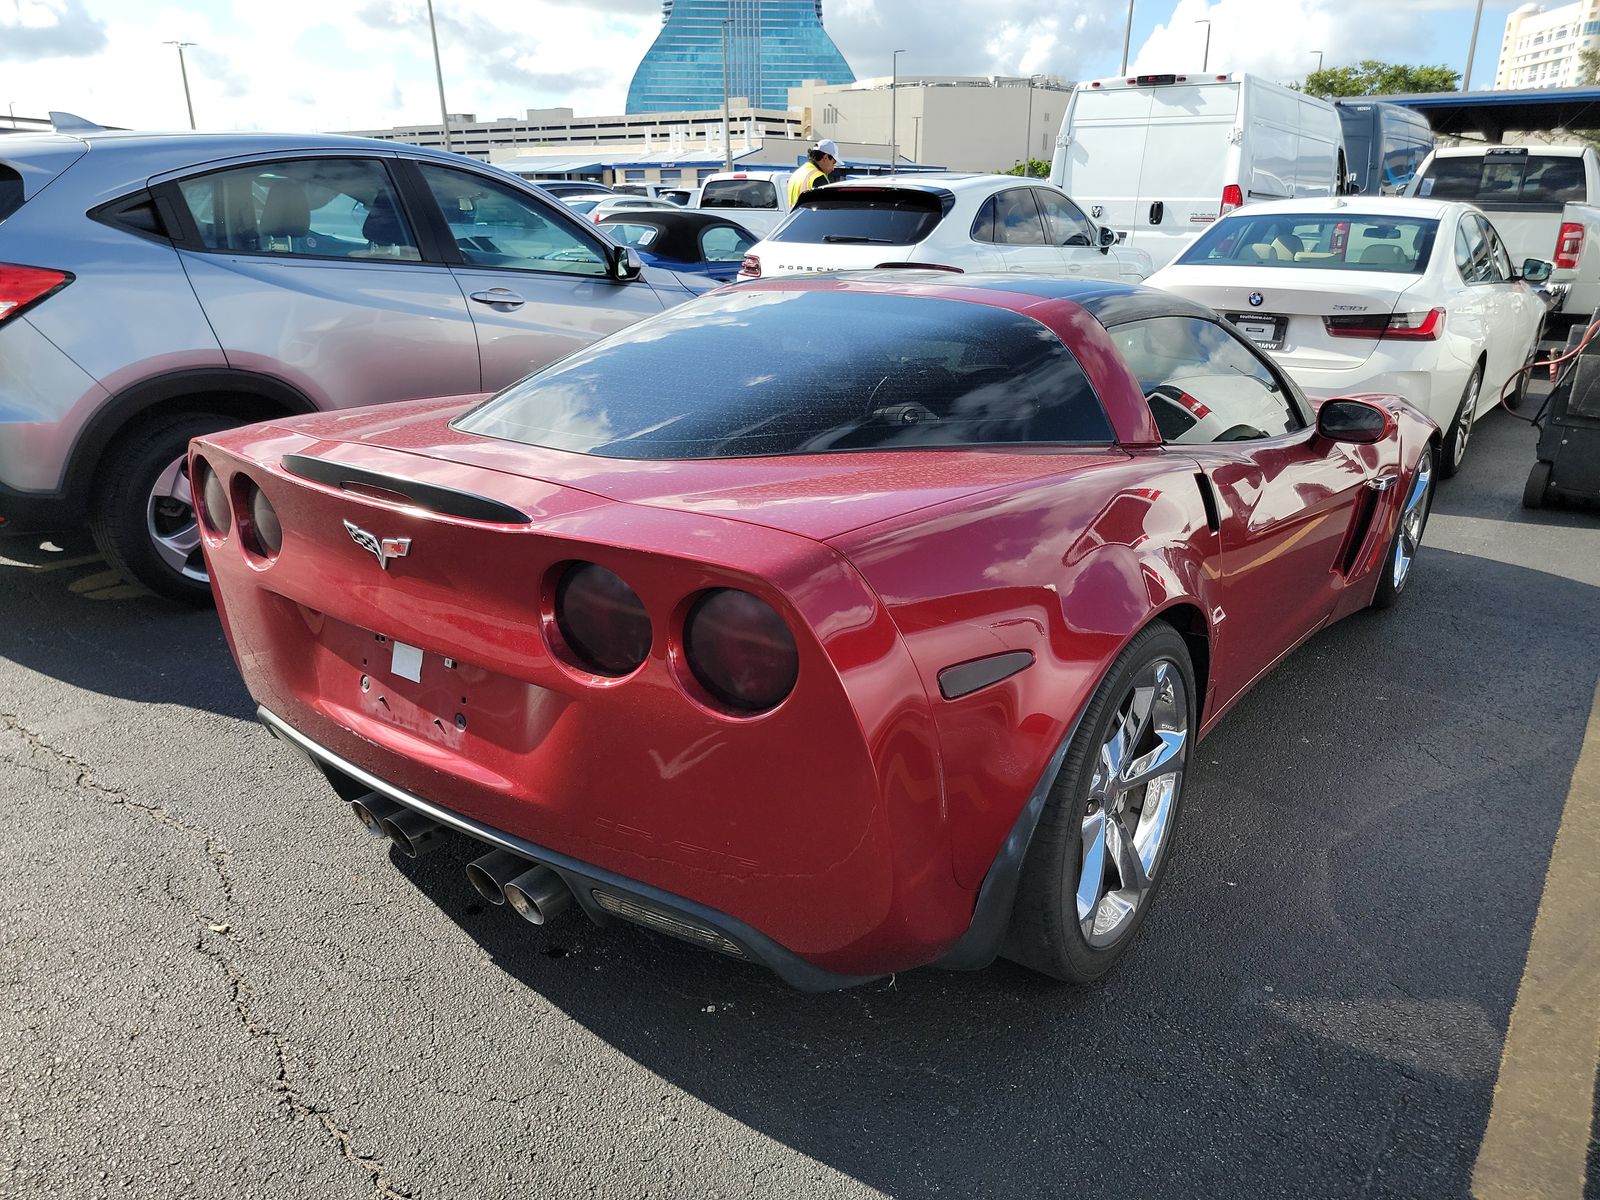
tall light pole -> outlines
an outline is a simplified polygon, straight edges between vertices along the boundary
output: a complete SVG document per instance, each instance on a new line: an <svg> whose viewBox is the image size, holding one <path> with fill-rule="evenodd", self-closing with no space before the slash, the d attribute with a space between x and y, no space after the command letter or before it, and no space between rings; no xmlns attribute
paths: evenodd
<svg viewBox="0 0 1600 1200"><path fill-rule="evenodd" d="M1473 64L1483 8L1483 0L1477 0L1476 9L1462 89L1463 92L1469 91Z"/></svg>
<svg viewBox="0 0 1600 1200"><path fill-rule="evenodd" d="M195 120L187 75L184 51L185 47L193 46L197 43L169 40L162 43L174 45L177 49L191 131L197 128Z"/></svg>
<svg viewBox="0 0 1600 1200"><path fill-rule="evenodd" d="M1129 54L1131 39L1131 32L1135 0L1129 0L1122 57L1121 73L1125 74L1128 68Z"/></svg>
<svg viewBox="0 0 1600 1200"><path fill-rule="evenodd" d="M892 53L891 112L891 137L890 141L891 157L891 174L897 174L898 168L898 141L897 112L898 56L905 49L896 49Z"/></svg>
<svg viewBox="0 0 1600 1200"><path fill-rule="evenodd" d="M1323 64L1324 52L1321 50L1314 50L1309 52L1317 55L1318 59L1318 63L1317 72L1320 73L1323 68Z"/></svg>
<svg viewBox="0 0 1600 1200"><path fill-rule="evenodd" d="M438 87L444 150L450 151L452 147L449 124L449 119L442 74L442 60L441 60L432 0L427 0L427 11L436 70L436 77Z"/></svg>
<svg viewBox="0 0 1600 1200"><path fill-rule="evenodd" d="M732 18L726 18L721 21L722 33L722 95L724 155L724 171L732 172L731 137L731 122L729 106L728 59L728 44L729 28L732 23Z"/></svg>
<svg viewBox="0 0 1600 1200"><path fill-rule="evenodd" d="M1207 19L1201 19L1193 22L1206 25L1202 72L1203 74L1208 70L1209 54L1209 45L1211 33L1211 21Z"/></svg>

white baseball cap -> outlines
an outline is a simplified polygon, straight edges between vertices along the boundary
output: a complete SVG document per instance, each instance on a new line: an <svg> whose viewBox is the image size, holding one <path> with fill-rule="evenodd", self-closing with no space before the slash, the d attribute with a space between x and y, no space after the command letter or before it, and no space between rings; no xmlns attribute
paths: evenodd
<svg viewBox="0 0 1600 1200"><path fill-rule="evenodd" d="M813 149L834 158L838 162L843 163L836 141L832 139L822 139L815 143Z"/></svg>

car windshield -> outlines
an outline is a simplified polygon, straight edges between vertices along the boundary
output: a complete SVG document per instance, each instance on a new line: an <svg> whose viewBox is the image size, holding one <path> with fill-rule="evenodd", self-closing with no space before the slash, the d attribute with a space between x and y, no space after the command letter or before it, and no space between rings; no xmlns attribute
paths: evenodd
<svg viewBox="0 0 1600 1200"><path fill-rule="evenodd" d="M710 181L704 187L700 204L701 208L777 208L777 191L774 184L765 180L730 178Z"/></svg>
<svg viewBox="0 0 1600 1200"><path fill-rule="evenodd" d="M707 297L639 323L512 386L456 420L456 428L475 434L617 459L693 459L780 455L844 450L899 449L1030 443L1110 443L1112 431L1092 387L1062 340L1042 324L1006 309L934 298L831 291L744 290Z"/></svg>
<svg viewBox="0 0 1600 1200"><path fill-rule="evenodd" d="M1434 199L1467 201L1488 208L1561 208L1567 201L1587 199L1584 159L1576 156L1532 154L1516 149L1502 152L1490 151L1481 155L1436 157L1417 187L1417 195Z"/></svg>
<svg viewBox="0 0 1600 1200"><path fill-rule="evenodd" d="M1413 217L1348 214L1253 214L1247 211L1218 221L1177 259L1182 265L1246 265L1261 267L1419 274L1426 270L1438 228L1438 220Z"/></svg>
<svg viewBox="0 0 1600 1200"><path fill-rule="evenodd" d="M943 216L939 198L914 192L840 188L837 195L816 194L805 198L784 225L771 235L770 241L787 243L912 245L929 237Z"/></svg>

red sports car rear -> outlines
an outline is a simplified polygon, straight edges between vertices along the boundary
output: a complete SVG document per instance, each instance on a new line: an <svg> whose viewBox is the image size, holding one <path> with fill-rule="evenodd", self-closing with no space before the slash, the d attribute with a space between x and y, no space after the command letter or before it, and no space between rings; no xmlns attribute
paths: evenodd
<svg viewBox="0 0 1600 1200"><path fill-rule="evenodd" d="M1250 681L1223 661L1211 621L1223 572L1215 508L1192 458L1167 452L1141 388L1101 324L1063 295L893 280L766 285L718 294L625 331L471 409L447 399L256 426L197 441L190 465L210 568L231 647L267 726L313 760L364 820L416 854L459 832L482 843L474 884L536 921L573 902L597 920L625 919L769 966L800 987L827 987L935 961L975 967L998 953L1041 852L1027 850L1081 739L1110 744L1095 700L1135 648L1166 645L1121 717L1133 802L1103 801L1129 832L1101 837L1105 888L1077 905L1088 947L1107 929L1131 936L1165 859L1189 744ZM1387 490L1363 508L1330 506L1297 540L1326 601L1297 637L1372 596L1404 506ZM1327 468L1352 491L1380 459L1425 450L1429 430L1403 410L1368 407L1382 434ZM1096 968L1055 968L1024 946L1019 956L1069 978ZM1087 879L1093 833L1073 853Z"/></svg>

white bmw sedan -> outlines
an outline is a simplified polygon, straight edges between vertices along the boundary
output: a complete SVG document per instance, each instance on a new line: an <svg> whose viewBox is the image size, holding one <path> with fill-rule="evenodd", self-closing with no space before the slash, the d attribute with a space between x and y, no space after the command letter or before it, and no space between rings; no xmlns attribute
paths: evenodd
<svg viewBox="0 0 1600 1200"><path fill-rule="evenodd" d="M1548 305L1533 285L1549 277L1550 263L1530 259L1515 267L1486 215L1469 204L1426 200L1348 198L1277 201L1249 206L1219 220L1147 283L1216 308L1284 367L1307 394L1318 399L1373 391L1398 394L1430 414L1445 433L1440 472L1448 477L1459 469L1475 419L1498 402L1503 384L1535 354Z"/></svg>
<svg viewBox="0 0 1600 1200"><path fill-rule="evenodd" d="M921 175L844 181L807 191L784 222L747 252L739 280L907 264L971 272L1008 272L1140 282L1153 269L1148 253L1117 245L1115 232L1095 225L1062 190L1044 181L1005 175Z"/></svg>

